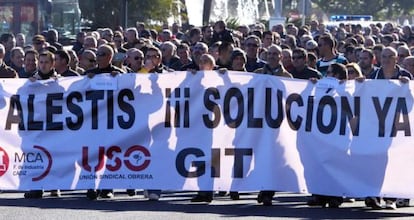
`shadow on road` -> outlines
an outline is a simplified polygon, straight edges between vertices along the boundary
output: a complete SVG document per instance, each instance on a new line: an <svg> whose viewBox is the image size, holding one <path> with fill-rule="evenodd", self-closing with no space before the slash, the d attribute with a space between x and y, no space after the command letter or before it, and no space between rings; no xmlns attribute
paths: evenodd
<svg viewBox="0 0 414 220"><path fill-rule="evenodd" d="M406 213L408 208L402 208L394 211L384 210L372 210L364 207L362 202L358 202L358 205L347 206L336 209L322 208L313 208L306 206L306 197L296 194L285 196L276 196L271 207L267 207L257 204L255 200L257 194L242 194L240 201L233 201L226 197L215 197L215 199L210 205L189 203L194 193L177 193L165 194L161 200L157 202L152 202L148 201L141 196L129 197L118 193L114 199L106 200L90 201L84 197L84 193L79 192L67 194L60 198L56 198L46 197L42 199L28 199L12 197L8 198L0 198L0 206L5 207L31 207L43 209L90 210L105 212L164 212L196 214L208 213L218 215L222 217L264 217L287 218L312 219L368 219L391 218L414 217L414 213Z"/></svg>

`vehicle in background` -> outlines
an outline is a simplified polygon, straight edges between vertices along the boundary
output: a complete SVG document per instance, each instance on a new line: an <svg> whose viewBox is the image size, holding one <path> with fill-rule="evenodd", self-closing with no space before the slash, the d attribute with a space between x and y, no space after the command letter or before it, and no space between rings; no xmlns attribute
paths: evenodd
<svg viewBox="0 0 414 220"><path fill-rule="evenodd" d="M59 34L59 42L65 45L68 44L75 39L76 35L80 30L81 24L81 15L78 0L4 0L0 0L0 33L5 33L10 32L15 34L22 33L26 35L26 39L29 39L36 34L38 34L51 28L58 30Z"/></svg>
<svg viewBox="0 0 414 220"><path fill-rule="evenodd" d="M383 25L387 22L381 21L375 21L373 20L373 16L369 15L333 15L330 17L330 21L325 23L327 27L338 27L341 23L344 24L356 25L358 24L364 27L370 26L371 24L375 24L380 23Z"/></svg>

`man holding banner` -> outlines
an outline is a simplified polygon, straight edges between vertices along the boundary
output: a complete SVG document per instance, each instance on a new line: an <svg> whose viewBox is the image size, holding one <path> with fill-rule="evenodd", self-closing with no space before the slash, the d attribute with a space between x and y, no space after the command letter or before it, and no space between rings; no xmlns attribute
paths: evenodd
<svg viewBox="0 0 414 220"><path fill-rule="evenodd" d="M107 45L101 45L98 49L97 54L96 52L97 60L97 67L86 71L85 74L86 75L91 78L97 74L110 73L112 74L123 73L125 72L121 69L111 64L114 54L114 52L111 46ZM104 189L100 190L88 189L87 194L87 198L93 200L97 199L98 197L99 196L103 198L111 198L115 195L112 189Z"/></svg>
<svg viewBox="0 0 414 220"><path fill-rule="evenodd" d="M285 77L289 78L293 78L291 74L287 71L285 69L281 63L282 57L282 50L280 46L273 44L268 49L268 57L267 64L265 64L263 68L258 68L260 69L255 70L255 73L270 75L277 76ZM275 193L274 191L261 191L258 196L257 199L258 203L263 203L264 206L271 206L272 204L272 200Z"/></svg>
<svg viewBox="0 0 414 220"><path fill-rule="evenodd" d="M385 47L381 53L381 67L372 73L369 77L371 79L399 79L403 83L408 83L414 77L408 71L398 65L397 64L397 52L394 48L390 47ZM365 200L365 204L369 207L376 209L381 209L382 207L380 203L380 197L367 197ZM383 198L385 202L385 209L397 209L397 203L396 205L397 198Z"/></svg>

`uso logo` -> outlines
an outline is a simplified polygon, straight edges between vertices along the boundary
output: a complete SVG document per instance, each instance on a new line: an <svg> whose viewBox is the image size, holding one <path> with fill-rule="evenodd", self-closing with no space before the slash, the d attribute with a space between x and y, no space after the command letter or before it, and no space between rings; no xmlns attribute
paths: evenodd
<svg viewBox="0 0 414 220"><path fill-rule="evenodd" d="M0 177L4 175L7 171L9 167L9 157L7 153L4 149L0 147Z"/></svg>

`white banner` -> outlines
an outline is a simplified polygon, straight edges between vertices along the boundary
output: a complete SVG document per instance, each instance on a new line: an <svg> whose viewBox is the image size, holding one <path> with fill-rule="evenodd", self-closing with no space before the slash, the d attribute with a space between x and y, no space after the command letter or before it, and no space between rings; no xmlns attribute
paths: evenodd
<svg viewBox="0 0 414 220"><path fill-rule="evenodd" d="M100 188L145 188L169 190L224 190L240 191L273 190L355 197L376 196L414 197L414 177L410 170L414 165L414 142L412 136L413 114L413 83L402 84L398 81L377 80L360 83L352 81L341 84L323 80L316 84L304 80L288 79L264 75L235 72L220 74L213 72L199 72L195 74L179 72L164 74L125 74L114 77L98 75L92 79L78 77L32 82L21 79L5 79L1 81L0 96L0 183L1 189L77 189Z"/></svg>

